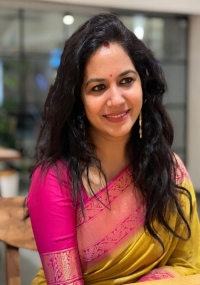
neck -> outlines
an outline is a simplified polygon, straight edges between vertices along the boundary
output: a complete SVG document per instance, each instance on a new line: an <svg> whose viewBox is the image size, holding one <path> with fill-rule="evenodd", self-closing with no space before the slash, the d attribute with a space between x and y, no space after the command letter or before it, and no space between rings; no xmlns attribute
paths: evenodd
<svg viewBox="0 0 200 285"><path fill-rule="evenodd" d="M93 143L95 144L96 148L96 154L98 158L101 162L102 169L106 176L107 182L111 180L125 168L129 163L130 162L127 154L126 153L126 145L128 141L129 137L124 138L110 138L110 140L107 136L106 138L99 135L100 136L95 136L95 140L93 137Z"/></svg>

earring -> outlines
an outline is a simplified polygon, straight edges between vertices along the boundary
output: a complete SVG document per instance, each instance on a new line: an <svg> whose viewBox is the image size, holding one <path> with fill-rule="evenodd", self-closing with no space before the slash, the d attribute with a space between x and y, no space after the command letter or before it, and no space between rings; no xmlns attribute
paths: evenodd
<svg viewBox="0 0 200 285"><path fill-rule="evenodd" d="M142 110L139 115L139 137L141 140L142 136Z"/></svg>

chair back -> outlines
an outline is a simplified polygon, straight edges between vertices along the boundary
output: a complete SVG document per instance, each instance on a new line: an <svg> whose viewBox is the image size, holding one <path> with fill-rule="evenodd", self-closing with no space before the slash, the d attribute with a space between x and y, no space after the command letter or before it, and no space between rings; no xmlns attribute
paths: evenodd
<svg viewBox="0 0 200 285"><path fill-rule="evenodd" d="M32 230L30 220L29 218L24 221L24 217L26 212L26 208L24 207L24 203L25 197L18 197L6 198L0 197L0 241L4 242L5 246L6 254L5 253L6 261L6 269L7 285L21 285L20 276L19 251L19 248L29 249L33 250L37 250Z"/></svg>

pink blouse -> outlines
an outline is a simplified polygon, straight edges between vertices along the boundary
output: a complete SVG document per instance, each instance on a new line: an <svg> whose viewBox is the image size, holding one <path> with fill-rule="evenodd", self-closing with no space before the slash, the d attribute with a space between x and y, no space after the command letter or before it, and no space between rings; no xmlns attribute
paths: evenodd
<svg viewBox="0 0 200 285"><path fill-rule="evenodd" d="M42 174L39 167L34 173L27 201L27 204L31 220L33 230L37 246L41 259L47 282L47 284L73 284L80 285L84 284L82 274L80 261L78 251L76 231L76 212L69 189L65 186L68 180L69 182L67 170L62 168L61 179L63 183L61 184L57 177L55 170L52 168L48 169L46 173ZM84 195L84 199L88 199L86 193Z"/></svg>

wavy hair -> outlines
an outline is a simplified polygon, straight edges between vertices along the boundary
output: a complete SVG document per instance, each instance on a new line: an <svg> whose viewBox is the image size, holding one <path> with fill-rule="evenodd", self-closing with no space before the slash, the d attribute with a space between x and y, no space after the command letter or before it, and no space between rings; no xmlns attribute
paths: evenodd
<svg viewBox="0 0 200 285"><path fill-rule="evenodd" d="M93 17L85 23L67 40L61 57L61 61L54 83L51 87L44 106L43 121L36 148L36 164L34 169L40 165L50 166L55 165L58 160L63 162L69 170L71 179L71 189L75 204L79 198L83 209L81 189L82 174L84 170L88 171L90 166L94 165L102 171L100 162L94 153L95 147L88 138L88 123L87 118L83 117L84 109L81 97L81 89L86 65L91 56L106 42L115 43L121 45L132 61L141 79L144 103L142 108L143 120L143 138L139 139L139 124L137 120L132 129L131 137L126 148L130 158L132 173L135 184L140 190L145 200L146 206L145 228L154 238L158 240L164 249L163 243L153 225L155 219L168 231L177 237L181 238L169 225L167 214L168 207L173 211L177 212L180 218L185 224L190 238L190 227L179 201L179 194L183 194L188 197L191 209L191 197L188 190L177 185L175 180L177 163L171 147L173 140L173 128L162 102L163 95L166 90L166 84L161 67L151 51L130 31L124 25L114 14L100 14Z"/></svg>

